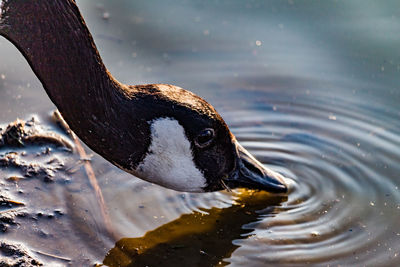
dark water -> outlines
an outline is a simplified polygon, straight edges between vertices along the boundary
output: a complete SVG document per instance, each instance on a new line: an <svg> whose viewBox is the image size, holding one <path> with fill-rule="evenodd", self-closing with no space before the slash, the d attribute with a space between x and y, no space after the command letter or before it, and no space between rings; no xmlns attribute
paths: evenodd
<svg viewBox="0 0 400 267"><path fill-rule="evenodd" d="M122 172L95 156L92 163L106 200L117 240L110 239L96 223L97 206L87 201L88 189L81 189L78 183L71 194L53 194L44 201L68 205L69 231L48 241L53 244L51 248L32 238L26 241L30 247L45 249L50 253L64 251L65 256L81 262L83 258L105 263L110 266L127 265L206 266L230 264L234 266L312 265L396 266L400 264L400 87L400 5L398 1L213 1L107 1L95 2L80 0L79 5L108 68L120 80L128 84L151 83L171 83L193 91L211 102L222 115L239 141L264 163L294 180L292 192L286 197L249 192L198 194L182 194L140 181ZM9 43L0 39L0 121L5 123L19 117L26 118L30 113L46 114L54 108L25 61ZM6 237L19 241L25 241L15 233ZM62 192L63 184L55 184L56 192ZM79 203L79 209L72 208L70 203ZM80 244L78 253L74 247L77 239Z"/></svg>

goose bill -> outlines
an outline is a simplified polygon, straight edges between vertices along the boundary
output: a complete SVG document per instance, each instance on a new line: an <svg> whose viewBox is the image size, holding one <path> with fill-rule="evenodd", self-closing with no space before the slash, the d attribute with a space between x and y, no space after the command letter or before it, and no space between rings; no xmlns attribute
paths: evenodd
<svg viewBox="0 0 400 267"><path fill-rule="evenodd" d="M236 141L236 148L238 157L237 160L237 165L236 169L231 176L224 181L229 188L246 187L244 188L264 190L273 193L283 193L287 192L287 186L285 182L285 178L280 174L269 169L265 167L257 160L244 148Z"/></svg>

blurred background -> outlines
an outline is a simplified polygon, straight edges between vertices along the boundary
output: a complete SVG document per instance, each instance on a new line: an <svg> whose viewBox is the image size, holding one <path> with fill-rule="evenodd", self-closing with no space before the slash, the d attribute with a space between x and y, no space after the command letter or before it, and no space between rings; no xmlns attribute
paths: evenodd
<svg viewBox="0 0 400 267"><path fill-rule="evenodd" d="M400 54L399 49L400 5L396 0L383 2L354 0L350 1L154 1L100 1L96 2L80 0L78 4L94 37L103 59L113 75L127 84L150 83L172 83L196 92L207 99L219 109L223 109L219 96L224 94L223 89L233 93L243 88L254 91L261 86L263 91L290 91L293 95L310 93L327 94L333 98L344 99L367 104L373 100L376 105L394 107L399 101L399 82ZM11 44L1 38L0 86L1 90L2 121L33 112L48 110L51 105L38 82L23 58Z"/></svg>

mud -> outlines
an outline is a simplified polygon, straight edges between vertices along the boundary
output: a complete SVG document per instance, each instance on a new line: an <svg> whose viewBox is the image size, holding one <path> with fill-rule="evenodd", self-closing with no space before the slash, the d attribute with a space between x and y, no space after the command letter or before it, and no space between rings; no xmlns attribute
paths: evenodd
<svg viewBox="0 0 400 267"><path fill-rule="evenodd" d="M73 144L57 125L47 126L42 125L36 116L26 121L18 119L4 126L0 126L0 238L0 266L42 266L44 261L39 259L45 257L65 261L65 259L61 258L35 250L29 249L29 244L35 243L35 239L51 237L51 232L56 231L57 224L38 227L41 221L51 220L63 217L64 211L60 208L49 209L45 200L46 194L46 184L58 183L67 185L70 180L69 169L80 165L79 160L73 152ZM31 236L27 233L34 231L35 235Z"/></svg>
<svg viewBox="0 0 400 267"><path fill-rule="evenodd" d="M3 242L0 242L0 266L5 267L23 267L40 266L44 265L36 259L34 255L24 246L20 244L15 244Z"/></svg>
<svg viewBox="0 0 400 267"><path fill-rule="evenodd" d="M67 150L72 151L73 147L72 143L62 136L58 134L51 131L46 130L40 125L38 120L36 117L32 117L30 120L26 121L18 119L4 127L0 127L0 148L7 146L10 147L22 147L26 145L50 145L48 144L54 145L58 147L63 147Z"/></svg>
<svg viewBox="0 0 400 267"><path fill-rule="evenodd" d="M8 197L5 192L1 191L0 194L0 232L6 232L9 228L11 226L15 226L17 225L16 218L19 217L26 217L26 212L23 208L25 207L24 203L15 201Z"/></svg>

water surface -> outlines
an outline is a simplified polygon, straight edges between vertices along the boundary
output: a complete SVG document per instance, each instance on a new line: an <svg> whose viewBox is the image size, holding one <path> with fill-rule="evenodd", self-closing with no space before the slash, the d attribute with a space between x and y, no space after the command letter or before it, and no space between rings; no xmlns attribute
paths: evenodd
<svg viewBox="0 0 400 267"><path fill-rule="evenodd" d="M220 112L240 142L265 164L294 180L293 189L287 197L250 192L221 192L205 194L183 194L143 182L119 170L95 155L92 162L106 201L116 237L111 239L100 225L96 201L87 201L90 190L81 179L71 178L73 190L59 182L51 186L53 191L69 193L50 194L44 202L65 205L69 222L66 232L46 239L54 245L49 248L33 235L25 239L14 232L4 237L27 243L29 247L53 254L63 254L79 263L85 260L103 262L109 265L126 264L175 266L176 261L193 266L231 265L236 266L316 265L393 266L400 264L400 233L398 221L400 216L400 51L400 4L396 1L273 1L107 1L95 2L80 0L79 5L108 68L120 80L128 84L149 83L171 83L193 91L206 99ZM5 123L18 117L26 118L33 112L45 117L54 107L22 56L6 40L0 39L0 121ZM80 240L79 253L72 247ZM73 208L70 203L80 203L79 208Z"/></svg>

